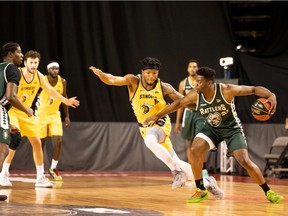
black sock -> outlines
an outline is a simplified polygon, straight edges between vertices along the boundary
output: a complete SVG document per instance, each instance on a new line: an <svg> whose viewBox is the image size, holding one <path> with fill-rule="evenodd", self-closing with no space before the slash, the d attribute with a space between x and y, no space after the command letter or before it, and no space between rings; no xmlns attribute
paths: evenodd
<svg viewBox="0 0 288 216"><path fill-rule="evenodd" d="M203 178L202 178L198 180L195 180L196 188L198 188L202 190L206 190L205 189L203 181Z"/></svg>
<svg viewBox="0 0 288 216"><path fill-rule="evenodd" d="M267 191L271 190L270 189L270 187L268 186L266 182L263 184L259 186L263 189L263 190L266 196Z"/></svg>
<svg viewBox="0 0 288 216"><path fill-rule="evenodd" d="M206 162L204 162L203 165L203 169L206 169Z"/></svg>

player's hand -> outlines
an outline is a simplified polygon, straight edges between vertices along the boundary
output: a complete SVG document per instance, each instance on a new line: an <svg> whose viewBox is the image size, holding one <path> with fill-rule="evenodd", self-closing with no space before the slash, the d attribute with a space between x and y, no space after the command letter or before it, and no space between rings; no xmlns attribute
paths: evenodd
<svg viewBox="0 0 288 216"><path fill-rule="evenodd" d="M174 131L176 134L180 134L181 130L180 124L178 123L176 123L175 126Z"/></svg>
<svg viewBox="0 0 288 216"><path fill-rule="evenodd" d="M151 117L146 118L142 124L144 127L149 127L153 125L159 118L155 115L153 116L149 116Z"/></svg>
<svg viewBox="0 0 288 216"><path fill-rule="evenodd" d="M80 102L75 98L77 97L71 97L73 98L69 98L67 101L67 103L64 103L68 106L70 106L74 108L78 107L80 104Z"/></svg>
<svg viewBox="0 0 288 216"><path fill-rule="evenodd" d="M66 127L70 127L70 118L69 117L65 117L65 125Z"/></svg>
<svg viewBox="0 0 288 216"><path fill-rule="evenodd" d="M33 116L33 112L34 114L33 109L29 108L28 107L26 113L28 117L29 117Z"/></svg>
<svg viewBox="0 0 288 216"><path fill-rule="evenodd" d="M95 75L100 76L103 72L99 69L93 66L90 66L89 69L92 70Z"/></svg>
<svg viewBox="0 0 288 216"><path fill-rule="evenodd" d="M273 94L271 96L267 98L267 101L269 101L271 105L269 112L270 113L273 115L276 111L277 101L276 96L277 95ZM264 104L266 102L265 100Z"/></svg>

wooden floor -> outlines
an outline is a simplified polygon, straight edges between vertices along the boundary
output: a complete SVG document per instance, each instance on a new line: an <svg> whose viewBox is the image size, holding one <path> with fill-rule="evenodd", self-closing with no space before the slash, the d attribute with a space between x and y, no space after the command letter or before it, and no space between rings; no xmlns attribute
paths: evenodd
<svg viewBox="0 0 288 216"><path fill-rule="evenodd" d="M41 188L35 189L35 174L31 173L15 172L11 172L12 188L8 188L0 187L0 194L6 194L9 198L5 201L0 202L0 215L22 215L43 215L47 216L54 215L125 215L167 215L171 216L194 215L200 216L213 215L229 216L234 215L275 216L288 214L288 179L280 179L268 180L272 190L280 193L285 196L285 200L279 204L272 204L267 201L261 188L254 183L249 177L244 177L224 175L213 175L217 179L219 186L225 191L225 196L223 200L215 200L211 194L209 199L196 204L186 204L186 199L190 197L195 190L195 186L187 186L174 190L171 189L171 184L172 178L170 173L166 172L68 172L62 172L63 179L63 183L55 183L53 188L49 189L45 188Z"/></svg>

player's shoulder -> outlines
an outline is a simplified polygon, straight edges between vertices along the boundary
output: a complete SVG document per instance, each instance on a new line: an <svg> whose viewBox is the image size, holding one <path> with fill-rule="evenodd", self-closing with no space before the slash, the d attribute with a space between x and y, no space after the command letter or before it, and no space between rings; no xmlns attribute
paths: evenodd
<svg viewBox="0 0 288 216"><path fill-rule="evenodd" d="M139 80L140 80L140 76L132 74L126 74L124 77L128 82L134 84L138 84Z"/></svg>

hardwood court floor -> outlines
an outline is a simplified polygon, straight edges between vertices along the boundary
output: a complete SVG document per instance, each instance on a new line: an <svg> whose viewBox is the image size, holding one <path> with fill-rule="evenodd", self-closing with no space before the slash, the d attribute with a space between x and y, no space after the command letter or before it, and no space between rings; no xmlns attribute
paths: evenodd
<svg viewBox="0 0 288 216"><path fill-rule="evenodd" d="M43 215L47 216L56 215L135 215L164 215L175 216L194 215L198 216L215 215L228 216L241 215L270 216L287 215L288 209L288 179L280 179L268 180L270 185L273 190L285 196L285 200L278 204L272 204L267 201L262 190L253 181L250 177L245 177L222 175L213 175L217 179L219 186L225 191L225 196L223 200L215 200L211 194L209 199L196 204L186 204L186 199L190 197L195 190L194 186L187 186L174 190L171 189L172 175L167 172L62 172L63 183L55 183L53 188L39 188L35 189L35 173L14 172L12 171L10 175L13 184L12 188L8 188L0 187L0 194L7 194L8 200L0 202L0 215Z"/></svg>

